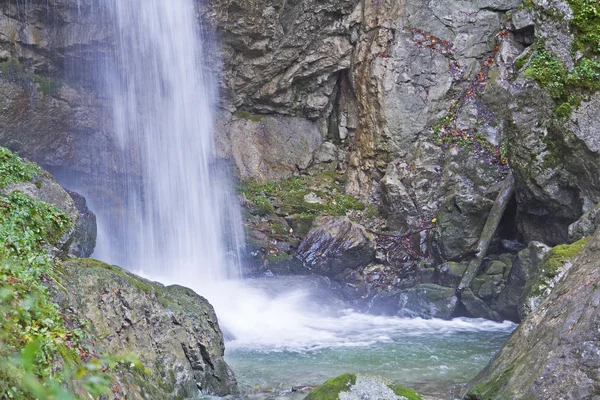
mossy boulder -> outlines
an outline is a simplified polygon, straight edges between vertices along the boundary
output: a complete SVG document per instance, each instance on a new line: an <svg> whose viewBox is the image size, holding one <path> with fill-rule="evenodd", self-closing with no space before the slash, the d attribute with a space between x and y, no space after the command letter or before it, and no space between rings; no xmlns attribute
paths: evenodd
<svg viewBox="0 0 600 400"><path fill-rule="evenodd" d="M223 336L212 306L203 298L187 288L179 286L165 286L139 277L120 268L90 259L73 259L63 263L60 279L62 285L55 290L56 300L66 312L91 321L90 333L93 337L93 342L113 353L128 352L139 354L140 359L152 374L136 383L144 398L193 398L199 394L199 390L221 396L237 392L235 377L223 359L224 351Z"/></svg>
<svg viewBox="0 0 600 400"><path fill-rule="evenodd" d="M556 283L564 274L573 261L580 255L589 239L589 236L571 244L565 244L554 247L546 254L540 265L538 274L530 280L528 280L520 300L519 314L522 319L533 310L549 295Z"/></svg>
<svg viewBox="0 0 600 400"><path fill-rule="evenodd" d="M531 312L513 333L504 346L485 369L474 380L465 399L477 400L530 399L534 400L557 399L591 399L597 396L598 378L598 367L600 363L600 355L598 351L600 310L600 291L597 284L600 280L600 270L598 266L598 257L600 253L600 230L597 230L584 247L580 255L574 260L572 265L541 305ZM576 251L570 250L567 256L572 257Z"/></svg>
<svg viewBox="0 0 600 400"><path fill-rule="evenodd" d="M356 375L347 373L330 379L309 393L303 400L337 400L340 392L348 391L350 387L356 383Z"/></svg>
<svg viewBox="0 0 600 400"><path fill-rule="evenodd" d="M451 261L442 264L436 267L436 279L439 285L452 288L456 288L458 285L467 268L467 264L465 263L451 262Z"/></svg>
<svg viewBox="0 0 600 400"><path fill-rule="evenodd" d="M422 400L422 397L415 391L404 386L390 383L387 379L377 376L357 374L359 375L346 373L331 379L315 389L304 398L304 400L409 400Z"/></svg>

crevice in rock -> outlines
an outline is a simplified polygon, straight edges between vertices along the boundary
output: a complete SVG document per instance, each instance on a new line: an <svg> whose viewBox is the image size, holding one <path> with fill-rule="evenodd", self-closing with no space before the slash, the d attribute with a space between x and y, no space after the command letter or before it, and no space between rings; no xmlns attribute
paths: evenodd
<svg viewBox="0 0 600 400"><path fill-rule="evenodd" d="M528 47L535 43L535 28L532 24L531 26L527 26L521 29L514 31L514 37L515 41L521 44L525 47Z"/></svg>

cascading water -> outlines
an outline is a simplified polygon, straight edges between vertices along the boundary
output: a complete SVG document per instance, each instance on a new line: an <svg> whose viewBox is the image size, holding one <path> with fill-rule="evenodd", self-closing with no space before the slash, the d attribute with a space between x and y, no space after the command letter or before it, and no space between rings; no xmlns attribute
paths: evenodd
<svg viewBox="0 0 600 400"><path fill-rule="evenodd" d="M114 68L107 69L107 84L113 105L114 127L117 141L123 150L124 163L137 166L142 177L128 176L121 231L123 235L116 236L121 243L100 240L97 255L153 276L160 275L172 281L197 286L205 282L239 277L239 258L237 254L241 226L238 208L228 190L229 184L226 175L214 167L213 120L212 110L216 97L212 79L203 60L203 41L194 0L130 0L109 2L109 13L113 15L117 41ZM122 249L122 254L115 255L115 249Z"/></svg>
<svg viewBox="0 0 600 400"><path fill-rule="evenodd" d="M213 108L216 103L216 89L203 46L210 42L199 25L196 0L112 0L103 5L103 11L114 27L115 54L104 68L104 89L112 103L112 118L115 136L122 153L120 171L129 171L114 192L120 192L123 198L113 202L118 205L99 212L99 240L95 256L164 283L176 283L190 287L208 298L215 307L222 327L230 333L228 357L243 383L270 386L317 383L343 370L372 371L403 379L404 384L419 383L417 376L438 378L443 375L452 383L469 380L486 362L514 325L480 321L411 320L363 315L347 310L342 302L328 294L308 290L309 282L292 278L245 281L231 281L239 277L242 220L225 172L216 162L213 140Z"/></svg>

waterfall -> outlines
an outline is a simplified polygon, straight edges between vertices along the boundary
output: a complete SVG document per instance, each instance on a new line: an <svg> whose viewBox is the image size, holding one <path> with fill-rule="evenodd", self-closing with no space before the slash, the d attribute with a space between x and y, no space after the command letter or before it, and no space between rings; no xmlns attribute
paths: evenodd
<svg viewBox="0 0 600 400"><path fill-rule="evenodd" d="M194 0L111 0L106 6L115 30L115 53L110 66L105 68L106 90L111 101L115 139L122 152L122 162L140 173L125 176L123 208L109 217L109 221L102 221L96 256L150 276L161 276L170 281L197 287L204 282L239 277L239 248L242 242L240 232L242 225L234 195L230 191L231 184L223 168L217 165L213 140L213 112L217 99L215 78L206 59L206 49L202 44L212 42L203 31Z"/></svg>

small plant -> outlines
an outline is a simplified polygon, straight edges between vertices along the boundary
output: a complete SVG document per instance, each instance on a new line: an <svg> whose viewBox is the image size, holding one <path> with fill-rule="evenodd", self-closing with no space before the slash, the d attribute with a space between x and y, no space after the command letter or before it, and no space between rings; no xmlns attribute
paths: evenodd
<svg viewBox="0 0 600 400"><path fill-rule="evenodd" d="M47 96L56 96L62 87L62 84L56 80L39 75L34 75L34 81L37 85L40 92Z"/></svg>

